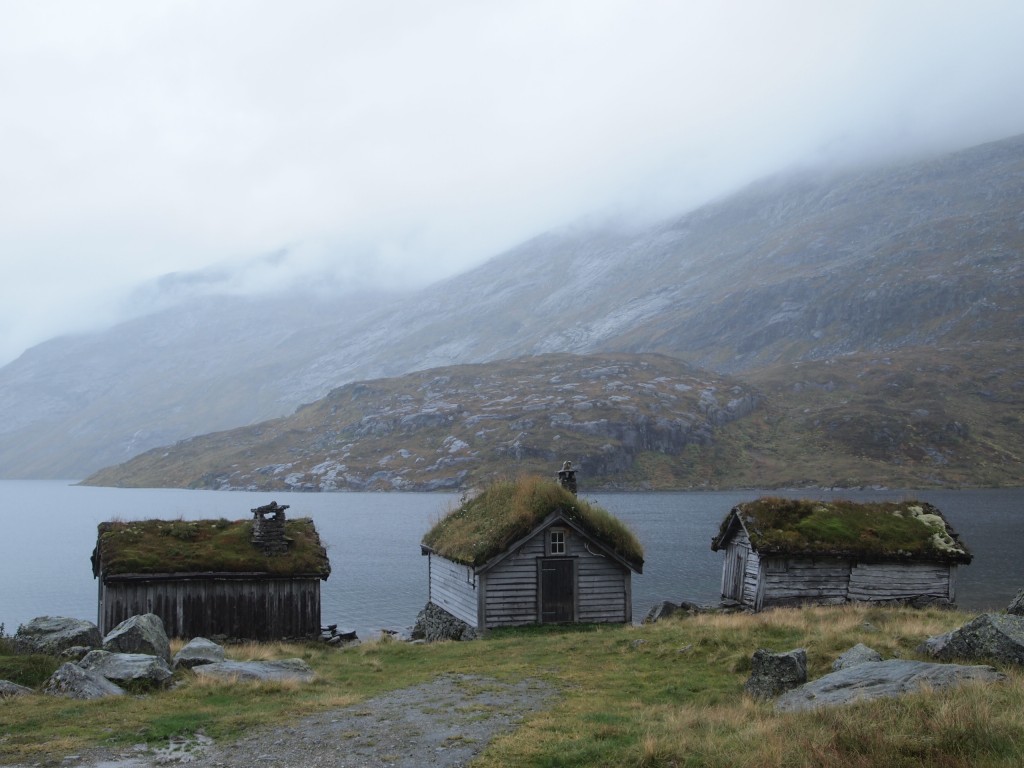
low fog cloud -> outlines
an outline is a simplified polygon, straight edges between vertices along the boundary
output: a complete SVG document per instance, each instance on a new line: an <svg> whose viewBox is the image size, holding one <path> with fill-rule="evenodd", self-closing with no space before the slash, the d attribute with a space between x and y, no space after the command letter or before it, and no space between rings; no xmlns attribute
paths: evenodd
<svg viewBox="0 0 1024 768"><path fill-rule="evenodd" d="M233 290L257 290L306 281L413 286L463 270L532 235L587 215L659 216L683 211L765 175L799 164L854 162L955 148L1024 132L1024 59L1019 52L1024 6L1018 2L741 2L701 3L559 0L495 4L467 0L352 2L231 2L37 0L0 4L0 161L0 259L0 364L51 335L113 322L133 288L166 273L216 268ZM247 277L231 277L233 267L245 264Z"/></svg>

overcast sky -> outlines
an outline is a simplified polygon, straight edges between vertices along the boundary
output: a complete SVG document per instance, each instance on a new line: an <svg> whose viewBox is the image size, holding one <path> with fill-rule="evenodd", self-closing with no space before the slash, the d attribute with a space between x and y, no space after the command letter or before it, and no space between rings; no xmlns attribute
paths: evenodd
<svg viewBox="0 0 1024 768"><path fill-rule="evenodd" d="M405 286L459 272L538 232L591 214L663 215L682 211L769 173L797 165L952 149L1024 132L1024 2L976 0L766 0L762 1L522 0L363 0L359 2L228 0L0 0L0 365L49 336L112 322L130 288L162 274L236 264L286 249L288 254L249 272L240 287L252 289L327 270L342 282L389 278Z"/></svg>

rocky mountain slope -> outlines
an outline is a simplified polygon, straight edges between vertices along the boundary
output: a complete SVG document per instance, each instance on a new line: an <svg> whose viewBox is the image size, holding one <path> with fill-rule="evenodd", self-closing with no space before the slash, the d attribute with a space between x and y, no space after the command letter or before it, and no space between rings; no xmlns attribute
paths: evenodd
<svg viewBox="0 0 1024 768"><path fill-rule="evenodd" d="M1024 329L1024 136L929 160L847 173L808 173L776 177L686 215L643 228L576 227L540 236L466 273L410 295L364 302L285 296L255 300L210 298L121 325L105 333L43 344L0 370L0 476L78 476L182 437L283 415L347 382L460 363L484 362L544 353L663 352L720 373L744 374L787 362L823 360L862 351L879 353L981 342L1016 341Z"/></svg>
<svg viewBox="0 0 1024 768"><path fill-rule="evenodd" d="M709 373L662 355L543 355L491 363L440 368L393 378L347 384L291 416L243 428L196 437L149 452L90 477L86 484L261 490L429 490L466 488L493 478L528 473L551 475L566 458L574 462L589 489L653 489L888 485L894 487L1024 485L1024 344L912 351L891 356L855 355L765 369L750 376L750 381Z"/></svg>

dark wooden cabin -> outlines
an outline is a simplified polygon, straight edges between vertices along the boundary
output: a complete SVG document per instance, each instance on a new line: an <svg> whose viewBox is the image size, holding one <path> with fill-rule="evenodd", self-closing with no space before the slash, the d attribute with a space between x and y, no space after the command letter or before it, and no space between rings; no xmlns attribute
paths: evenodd
<svg viewBox="0 0 1024 768"><path fill-rule="evenodd" d="M499 627L544 623L624 623L632 620L631 573L642 573L643 551L632 532L605 510L577 499L573 493L551 481L529 478L515 482L497 482L476 497L467 501L436 524L423 539L420 552L428 557L429 601L479 631Z"/></svg>
<svg viewBox="0 0 1024 768"><path fill-rule="evenodd" d="M711 545L713 550L725 552L722 576L722 599L756 610L777 606L808 604L837 604L856 601L867 602L953 605L955 600L957 566L970 563L972 557L939 511L930 504L914 501L859 504L852 502L766 498L738 505L728 513Z"/></svg>
<svg viewBox="0 0 1024 768"><path fill-rule="evenodd" d="M92 560L94 577L99 580L98 626L102 634L133 615L153 613L161 617L169 637L217 636L261 640L317 636L321 630L320 582L330 576L330 562L311 518L285 519L286 506L274 503L252 510L253 520L154 520L100 523Z"/></svg>

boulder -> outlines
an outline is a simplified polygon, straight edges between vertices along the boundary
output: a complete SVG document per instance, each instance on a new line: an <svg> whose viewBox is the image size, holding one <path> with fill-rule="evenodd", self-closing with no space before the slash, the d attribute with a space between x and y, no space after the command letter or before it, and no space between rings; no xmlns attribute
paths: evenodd
<svg viewBox="0 0 1024 768"><path fill-rule="evenodd" d="M652 606L643 620L643 624L654 623L661 619L672 615L680 611L680 606L669 601L663 601Z"/></svg>
<svg viewBox="0 0 1024 768"><path fill-rule="evenodd" d="M33 619L26 624L21 625L12 639L14 648L17 653L29 654L34 653L58 656L66 649L76 646L85 646L91 649L100 647L102 639L98 629L92 622L75 618L42 616Z"/></svg>
<svg viewBox="0 0 1024 768"><path fill-rule="evenodd" d="M992 659L1007 663L1024 664L1024 616L1009 614L983 614L949 633L928 638L924 644L924 649L933 656L940 659L965 659L969 660Z"/></svg>
<svg viewBox="0 0 1024 768"><path fill-rule="evenodd" d="M62 696L75 699L94 699L112 696L126 695L126 691L96 672L84 669L76 664L68 662L56 670L43 686L43 693Z"/></svg>
<svg viewBox="0 0 1024 768"><path fill-rule="evenodd" d="M138 653L159 656L169 663L171 659L169 642L162 620L155 614L150 613L131 617L120 623L103 638L102 648L110 652L131 654Z"/></svg>
<svg viewBox="0 0 1024 768"><path fill-rule="evenodd" d="M873 663L863 663L846 667L782 694L776 701L775 710L784 712L801 711L820 707L835 706L916 692L922 689L943 689L968 681L997 682L1005 680L1006 676L989 666L966 666L897 659L892 659Z"/></svg>
<svg viewBox="0 0 1024 768"><path fill-rule="evenodd" d="M30 694L32 693L32 689L28 688L6 680L0 680L0 699L9 698Z"/></svg>
<svg viewBox="0 0 1024 768"><path fill-rule="evenodd" d="M744 685L744 690L754 698L763 699L772 698L807 681L807 672L806 650L801 648L782 653L776 653L767 649L757 649L753 655L751 676Z"/></svg>
<svg viewBox="0 0 1024 768"><path fill-rule="evenodd" d="M144 654L113 653L105 650L93 650L77 664L84 669L95 672L109 680L122 686L130 686L134 688L158 688L167 685L173 674L167 662L159 656Z"/></svg>
<svg viewBox="0 0 1024 768"><path fill-rule="evenodd" d="M219 662L225 660L225 652L223 647L205 638L198 637L192 639L175 654L173 660L173 668L191 668L201 665Z"/></svg>
<svg viewBox="0 0 1024 768"><path fill-rule="evenodd" d="M1024 616L1024 589L1022 589L1016 595L1007 608L1007 613L1013 615Z"/></svg>
<svg viewBox="0 0 1024 768"><path fill-rule="evenodd" d="M276 661L226 661L196 666L193 671L197 676L214 678L224 680L251 681L281 681L292 680L302 682L311 682L316 674L302 659L293 658Z"/></svg>
<svg viewBox="0 0 1024 768"><path fill-rule="evenodd" d="M832 669L836 671L859 664L882 661L881 655L876 651L861 643L857 644L842 654L833 662Z"/></svg>
<svg viewBox="0 0 1024 768"><path fill-rule="evenodd" d="M429 601L424 609L418 614L411 636L414 639L424 639L430 642L442 640L471 640L476 638L476 632L474 628Z"/></svg>

